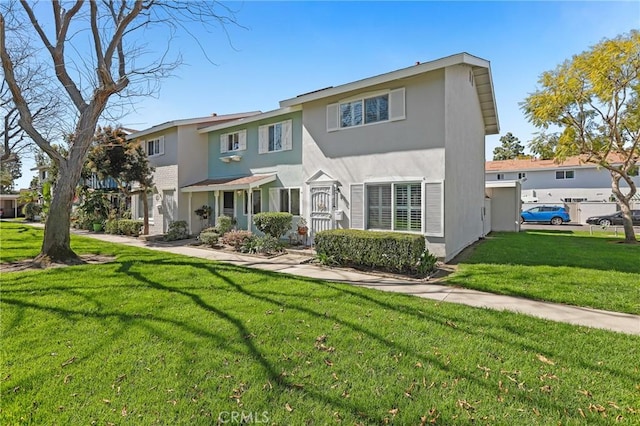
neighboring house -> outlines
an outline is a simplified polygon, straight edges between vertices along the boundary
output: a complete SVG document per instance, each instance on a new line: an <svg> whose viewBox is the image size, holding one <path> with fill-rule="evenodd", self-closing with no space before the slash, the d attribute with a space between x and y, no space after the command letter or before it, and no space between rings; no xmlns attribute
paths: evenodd
<svg viewBox="0 0 640 426"><path fill-rule="evenodd" d="M522 201L526 203L552 203L556 204L582 202L607 202L612 201L614 197L611 188L611 176L609 171L592 163L584 163L579 156L567 158L563 163L556 163L552 160L528 159L518 159L486 162L485 170L487 182L506 180L520 180L522 187ZM637 174L633 178L636 186L640 187L640 178ZM621 188L629 188L625 181L621 181Z"/></svg>
<svg viewBox="0 0 640 426"><path fill-rule="evenodd" d="M254 115L259 112L248 112L239 114L218 115L214 114L206 117L170 121L129 135L127 139L136 139L142 143L151 165L155 167L153 193L148 194L150 234L160 234L166 232L170 223L177 220L185 220L191 224L190 232L197 233L205 226L194 213L197 208L209 203L206 194L200 197L189 197L180 191L180 188L197 181L207 178L209 163L207 155L207 137L197 132L198 128ZM142 219L144 215L142 198L135 194L132 198L132 216L137 219Z"/></svg>
<svg viewBox="0 0 640 426"><path fill-rule="evenodd" d="M216 217L220 214L234 215L240 228L251 229L252 215L260 211L287 211L308 221L311 239L318 231L335 228L390 230L424 235L430 251L447 261L484 234L485 209L484 162L485 135L499 133L498 121L489 62L465 53L448 57L350 83L313 92L279 102L280 109L231 122L204 126L198 131L209 140L208 175L200 177L194 175L189 183L179 185L192 209L208 199ZM194 223L197 218L181 210L179 217ZM189 168L200 168L203 164L201 158Z"/></svg>

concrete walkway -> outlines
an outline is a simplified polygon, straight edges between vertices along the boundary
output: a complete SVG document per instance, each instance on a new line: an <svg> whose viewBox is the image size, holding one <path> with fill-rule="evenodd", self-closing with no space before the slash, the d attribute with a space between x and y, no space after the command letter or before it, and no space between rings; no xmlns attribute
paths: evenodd
<svg viewBox="0 0 640 426"><path fill-rule="evenodd" d="M550 320L631 334L640 335L640 316L553 303L542 302L522 298L492 294L473 290L408 279L393 278L362 273L356 271L337 268L327 268L316 264L302 263L310 257L299 254L288 254L268 259L187 245L185 241L169 243L146 241L141 239L107 234L98 234L75 230L72 232L97 239L122 244L229 263L242 266L312 278L345 283L380 290L407 294L440 301L462 304L477 307L512 311Z"/></svg>

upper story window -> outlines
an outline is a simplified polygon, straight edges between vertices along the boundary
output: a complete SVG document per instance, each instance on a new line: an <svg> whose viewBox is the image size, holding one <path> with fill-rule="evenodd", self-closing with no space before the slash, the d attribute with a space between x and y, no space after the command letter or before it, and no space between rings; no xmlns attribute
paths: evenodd
<svg viewBox="0 0 640 426"><path fill-rule="evenodd" d="M156 156L164 154L164 137L160 136L159 138L148 140L146 142L146 152L149 157Z"/></svg>
<svg viewBox="0 0 640 426"><path fill-rule="evenodd" d="M333 104L327 106L327 131L332 131L383 122L405 119L405 89L401 88L358 98L348 99L339 103Z"/></svg>
<svg viewBox="0 0 640 426"><path fill-rule="evenodd" d="M518 172L518 178L519 180L522 179L526 178L526 172Z"/></svg>
<svg viewBox="0 0 640 426"><path fill-rule="evenodd" d="M499 180L504 180L505 178L505 177L504 173L498 173L496 177L498 181Z"/></svg>
<svg viewBox="0 0 640 426"><path fill-rule="evenodd" d="M556 172L555 176L556 180L570 179L574 179L574 171L572 170L564 170L562 171L556 171Z"/></svg>
<svg viewBox="0 0 640 426"><path fill-rule="evenodd" d="M287 120L282 122L261 126L259 128L259 154L273 152L292 150L292 120Z"/></svg>
<svg viewBox="0 0 640 426"><path fill-rule="evenodd" d="M239 151L246 150L246 130L243 130L235 132L222 134L220 137L220 153Z"/></svg>

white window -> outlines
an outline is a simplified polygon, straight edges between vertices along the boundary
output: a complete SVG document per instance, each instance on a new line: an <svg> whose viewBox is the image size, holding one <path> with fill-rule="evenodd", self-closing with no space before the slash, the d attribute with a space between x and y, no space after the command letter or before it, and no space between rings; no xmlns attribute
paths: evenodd
<svg viewBox="0 0 640 426"><path fill-rule="evenodd" d="M327 130L332 131L347 128L383 122L399 120L405 118L405 89L401 88L370 96L364 96L361 98L352 99L327 106Z"/></svg>
<svg viewBox="0 0 640 426"><path fill-rule="evenodd" d="M261 213L261 189L257 189L252 191L252 209L251 214ZM244 191L244 214L247 215L248 213L248 207L249 203L248 196L248 191Z"/></svg>
<svg viewBox="0 0 640 426"><path fill-rule="evenodd" d="M498 173L497 176L497 180L503 180L505 179L505 175L502 173Z"/></svg>
<svg viewBox="0 0 640 426"><path fill-rule="evenodd" d="M243 130L235 132L222 134L220 137L220 152L222 153L238 151L246 150L246 130Z"/></svg>
<svg viewBox="0 0 640 426"><path fill-rule="evenodd" d="M164 137L162 136L156 139L146 140L146 152L149 157L153 156L164 155Z"/></svg>
<svg viewBox="0 0 640 426"><path fill-rule="evenodd" d="M566 170L564 171L556 171L556 177L555 175L556 180L570 179L574 179L574 171L572 170Z"/></svg>
<svg viewBox="0 0 640 426"><path fill-rule="evenodd" d="M292 150L292 120L287 120L282 122L261 126L259 128L259 154L273 152Z"/></svg>
<svg viewBox="0 0 640 426"><path fill-rule="evenodd" d="M290 213L295 216L300 215L300 188L284 188L280 190L280 212L286 212Z"/></svg>
<svg viewBox="0 0 640 426"><path fill-rule="evenodd" d="M139 194L137 198L138 199L137 212L137 220L144 220L144 205L143 200L144 194ZM147 197L148 217L150 222L154 221L153 220L153 194L149 194Z"/></svg>
<svg viewBox="0 0 640 426"><path fill-rule="evenodd" d="M518 178L519 180L522 179L526 178L526 172L518 172Z"/></svg>
<svg viewBox="0 0 640 426"><path fill-rule="evenodd" d="M379 229L401 231L422 231L422 192L420 183L395 183L393 184L374 184L366 186L367 196L367 229Z"/></svg>

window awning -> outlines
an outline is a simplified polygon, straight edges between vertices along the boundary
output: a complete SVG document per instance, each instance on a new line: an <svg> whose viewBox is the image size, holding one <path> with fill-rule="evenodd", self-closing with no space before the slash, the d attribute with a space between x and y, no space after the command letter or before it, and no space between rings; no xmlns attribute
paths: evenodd
<svg viewBox="0 0 640 426"><path fill-rule="evenodd" d="M225 178L209 179L186 186L181 188L181 192L201 192L220 191L249 190L277 180L275 174L269 174L267 175L253 175L241 177L233 177Z"/></svg>

